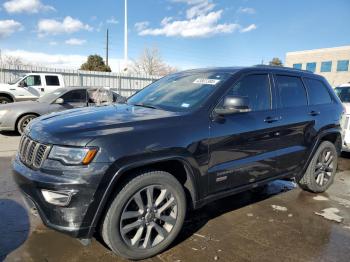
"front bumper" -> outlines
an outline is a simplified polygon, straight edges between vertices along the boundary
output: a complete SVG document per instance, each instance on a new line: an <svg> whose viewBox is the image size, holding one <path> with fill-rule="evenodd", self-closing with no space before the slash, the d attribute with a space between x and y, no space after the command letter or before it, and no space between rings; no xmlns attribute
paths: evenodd
<svg viewBox="0 0 350 262"><path fill-rule="evenodd" d="M104 191L101 187L101 181L108 168L108 164L102 163L93 163L87 166L71 167L62 166L61 169L57 168L58 164L57 161L46 160L41 170L33 170L24 165L17 155L13 163L13 173L15 181L30 204L35 206L44 224L51 228L78 238L90 238L94 231L92 223L95 214L102 197ZM76 192L68 205L63 207L51 204L46 201L42 193L42 189L57 191L72 191ZM55 169L48 169L54 165Z"/></svg>

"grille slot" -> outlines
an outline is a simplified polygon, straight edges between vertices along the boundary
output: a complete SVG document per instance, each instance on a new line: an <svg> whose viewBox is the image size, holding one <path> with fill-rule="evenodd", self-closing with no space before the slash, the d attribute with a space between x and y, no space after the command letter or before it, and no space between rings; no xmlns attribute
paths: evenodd
<svg viewBox="0 0 350 262"><path fill-rule="evenodd" d="M20 141L20 143L18 151L21 162L29 167L32 167L37 169L41 167L44 161L47 157L50 150L50 146L43 144L33 140L27 136L23 135Z"/></svg>

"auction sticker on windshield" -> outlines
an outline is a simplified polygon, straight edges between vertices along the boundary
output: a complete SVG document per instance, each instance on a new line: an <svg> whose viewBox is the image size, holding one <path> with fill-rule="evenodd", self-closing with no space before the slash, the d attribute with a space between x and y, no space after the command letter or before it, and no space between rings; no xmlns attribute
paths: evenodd
<svg viewBox="0 0 350 262"><path fill-rule="evenodd" d="M213 79L209 79L199 78L197 79L192 83L196 84L211 85L215 85L219 83L220 81L221 80Z"/></svg>

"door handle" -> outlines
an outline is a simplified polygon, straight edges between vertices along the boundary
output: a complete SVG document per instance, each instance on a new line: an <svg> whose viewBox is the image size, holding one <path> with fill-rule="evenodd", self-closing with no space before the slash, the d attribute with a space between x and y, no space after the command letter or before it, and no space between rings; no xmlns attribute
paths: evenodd
<svg viewBox="0 0 350 262"><path fill-rule="evenodd" d="M264 121L264 122L269 123L277 122L278 121L282 119L282 117L266 117Z"/></svg>
<svg viewBox="0 0 350 262"><path fill-rule="evenodd" d="M314 110L310 112L309 115L314 116L320 115L320 112L318 111L314 111Z"/></svg>

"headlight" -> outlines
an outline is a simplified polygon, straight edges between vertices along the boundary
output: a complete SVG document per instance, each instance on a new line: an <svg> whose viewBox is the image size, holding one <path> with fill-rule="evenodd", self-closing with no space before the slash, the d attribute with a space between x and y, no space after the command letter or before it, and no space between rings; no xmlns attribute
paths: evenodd
<svg viewBox="0 0 350 262"><path fill-rule="evenodd" d="M60 161L66 164L71 165L79 165L81 164L86 165L90 163L92 163L91 162L95 156L98 150L97 148L79 148L69 147L53 146L53 147L49 155L49 159L59 160Z"/></svg>

